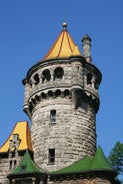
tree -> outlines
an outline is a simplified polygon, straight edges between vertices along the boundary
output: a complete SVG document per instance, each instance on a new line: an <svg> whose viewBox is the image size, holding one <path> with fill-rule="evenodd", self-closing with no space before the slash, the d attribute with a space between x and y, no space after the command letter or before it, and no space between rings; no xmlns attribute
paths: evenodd
<svg viewBox="0 0 123 184"><path fill-rule="evenodd" d="M111 151L109 157L108 155L108 160L111 165L119 174L123 174L123 144L118 141L118 143L117 141L114 147Z"/></svg>

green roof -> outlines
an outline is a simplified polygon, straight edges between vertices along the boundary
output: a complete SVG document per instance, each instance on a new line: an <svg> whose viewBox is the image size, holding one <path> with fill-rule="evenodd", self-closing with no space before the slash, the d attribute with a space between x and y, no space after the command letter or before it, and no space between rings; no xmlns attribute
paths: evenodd
<svg viewBox="0 0 123 184"><path fill-rule="evenodd" d="M38 167L33 161L28 151L25 152L27 153L25 153L23 158L19 164L15 169L10 175L13 174L11 175L24 174L35 173L39 173L44 172L39 168Z"/></svg>
<svg viewBox="0 0 123 184"><path fill-rule="evenodd" d="M86 170L88 170L91 159L89 156L87 156L82 159L76 162L69 166L57 171L51 172L55 174L60 173L65 173L74 172L78 172Z"/></svg>
<svg viewBox="0 0 123 184"><path fill-rule="evenodd" d="M104 169L107 170L105 169L112 170L114 169L112 168L104 154L102 149L100 148L102 147L98 147L98 148L93 159L92 160L90 166L90 170L102 170Z"/></svg>
<svg viewBox="0 0 123 184"><path fill-rule="evenodd" d="M87 156L82 159L81 159L78 161L69 166L59 170L55 171L54 171L50 174L55 174L70 173L85 172L90 171L101 170L105 170L114 171L113 169L108 162L101 148L102 147L98 147L96 151L95 156L92 158L88 156Z"/></svg>

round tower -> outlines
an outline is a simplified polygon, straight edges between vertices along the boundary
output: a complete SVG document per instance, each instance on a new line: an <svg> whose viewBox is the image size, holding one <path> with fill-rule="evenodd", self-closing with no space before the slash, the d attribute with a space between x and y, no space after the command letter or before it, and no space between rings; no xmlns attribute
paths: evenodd
<svg viewBox="0 0 123 184"><path fill-rule="evenodd" d="M98 91L99 85L101 81L101 74L99 70L81 54L77 46L72 39L67 29L67 24L63 22L63 29L51 48L45 57L40 61L29 69L27 73L26 77L23 81L25 88L25 93L24 104L23 109L29 117L32 123L31 131L31 135L34 154L34 159L38 166L46 170L51 171L59 169L65 167L82 158L87 155L92 156L94 155L96 147L96 114L99 108L99 100ZM85 42L82 44L86 44Z"/></svg>

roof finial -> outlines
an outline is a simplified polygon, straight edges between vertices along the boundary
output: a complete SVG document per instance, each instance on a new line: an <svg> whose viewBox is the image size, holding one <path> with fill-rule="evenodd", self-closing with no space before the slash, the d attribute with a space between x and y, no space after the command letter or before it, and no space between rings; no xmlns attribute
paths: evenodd
<svg viewBox="0 0 123 184"><path fill-rule="evenodd" d="M67 23L65 22L64 21L62 25L64 30L66 30L67 26Z"/></svg>

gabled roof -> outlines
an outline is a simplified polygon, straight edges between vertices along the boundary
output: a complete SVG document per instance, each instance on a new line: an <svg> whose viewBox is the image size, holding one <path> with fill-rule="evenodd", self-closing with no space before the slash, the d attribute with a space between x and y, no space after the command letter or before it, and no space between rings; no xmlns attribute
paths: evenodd
<svg viewBox="0 0 123 184"><path fill-rule="evenodd" d="M78 47L74 42L66 28L67 26L67 24L65 23L63 23L63 29L58 37L54 43L49 51L44 58L43 61L46 60L51 59L64 58L68 58L72 56L82 56L82 54L80 52Z"/></svg>
<svg viewBox="0 0 123 184"><path fill-rule="evenodd" d="M114 171L114 170L110 165L107 160L101 148L102 147L98 147L96 151L95 156L92 158L88 156L87 156L80 160L65 168L52 172L51 174L55 174L76 173L84 172L95 171L95 170L100 171L108 171L106 170L110 171Z"/></svg>
<svg viewBox="0 0 123 184"><path fill-rule="evenodd" d="M33 161L27 149L26 153L25 153L23 158L19 164L15 169L10 175L19 175L23 174L36 173L40 173L44 171L40 169Z"/></svg>
<svg viewBox="0 0 123 184"><path fill-rule="evenodd" d="M31 140L30 130L27 122L25 121L23 122L17 122L12 132L5 143L0 147L0 153L4 153L8 152L10 144L10 141L12 141L14 133L15 134L17 134L20 140L20 145L19 143L18 151L20 151L28 149L32 151L32 147Z"/></svg>

